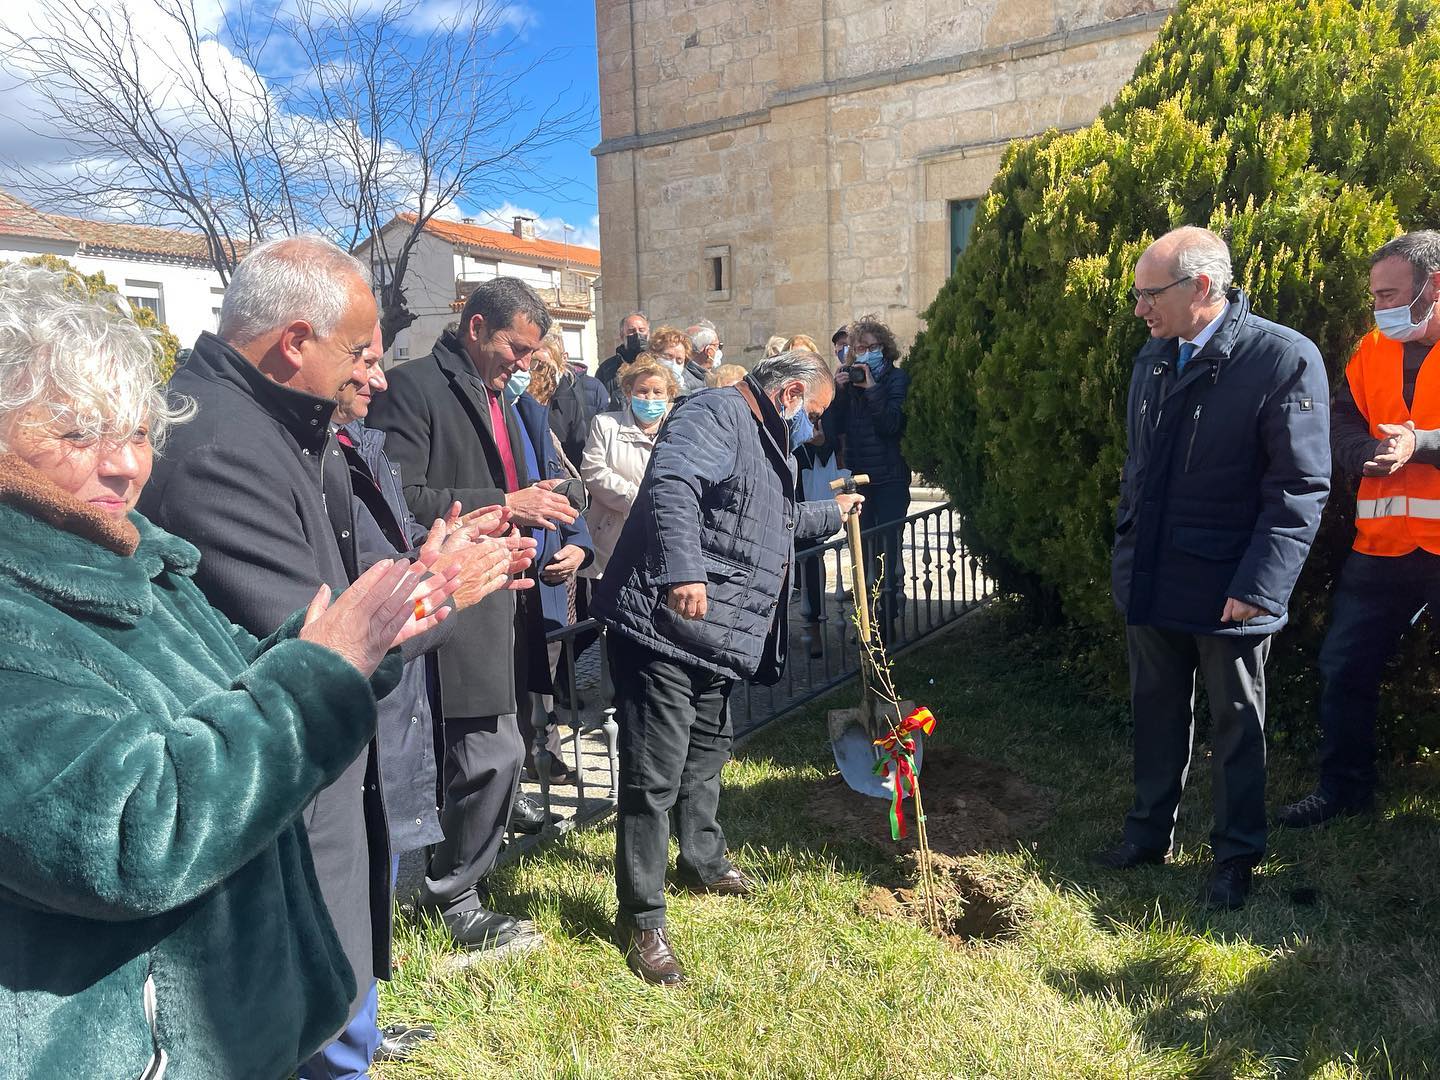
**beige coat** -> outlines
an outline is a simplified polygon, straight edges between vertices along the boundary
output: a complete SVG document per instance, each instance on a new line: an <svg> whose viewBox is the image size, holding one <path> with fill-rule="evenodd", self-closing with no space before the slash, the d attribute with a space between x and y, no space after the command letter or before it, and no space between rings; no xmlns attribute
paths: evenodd
<svg viewBox="0 0 1440 1080"><path fill-rule="evenodd" d="M630 408L621 411L602 413L593 418L580 469L592 502L586 518L594 546L594 562L581 573L599 578L609 561L637 494L655 444L655 436L641 431Z"/></svg>

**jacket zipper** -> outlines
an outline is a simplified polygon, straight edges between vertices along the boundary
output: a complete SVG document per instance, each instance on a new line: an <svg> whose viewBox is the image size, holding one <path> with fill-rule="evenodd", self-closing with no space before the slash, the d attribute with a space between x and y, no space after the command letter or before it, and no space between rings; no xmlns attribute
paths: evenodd
<svg viewBox="0 0 1440 1080"><path fill-rule="evenodd" d="M1200 420L1203 409L1203 404L1197 404L1193 414L1193 423L1192 430L1187 450L1185 465L1185 471L1188 473L1191 467L1191 462Z"/></svg>
<svg viewBox="0 0 1440 1080"><path fill-rule="evenodd" d="M160 1045L160 1038L158 1024L158 997L153 974L147 974L142 993L142 997L144 1014L152 1036L153 1051L151 1060L138 1080L163 1080L168 1067L168 1055Z"/></svg>

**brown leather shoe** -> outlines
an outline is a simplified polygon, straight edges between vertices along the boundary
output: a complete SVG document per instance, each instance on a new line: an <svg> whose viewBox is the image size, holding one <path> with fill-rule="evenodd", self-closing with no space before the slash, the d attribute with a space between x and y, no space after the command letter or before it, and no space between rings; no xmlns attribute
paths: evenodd
<svg viewBox="0 0 1440 1080"><path fill-rule="evenodd" d="M684 973L668 942L664 928L646 929L637 928L620 921L617 925L617 940L630 970L647 983L664 986L677 986L685 981Z"/></svg>
<svg viewBox="0 0 1440 1080"><path fill-rule="evenodd" d="M702 882L677 872L677 880L690 891L742 897L749 897L755 889L755 883L737 868L733 867L720 877L708 882Z"/></svg>

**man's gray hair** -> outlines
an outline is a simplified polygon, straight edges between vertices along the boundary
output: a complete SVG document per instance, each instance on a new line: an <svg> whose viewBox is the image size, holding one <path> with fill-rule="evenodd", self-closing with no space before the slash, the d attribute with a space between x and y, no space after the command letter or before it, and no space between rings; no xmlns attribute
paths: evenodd
<svg viewBox="0 0 1440 1080"><path fill-rule="evenodd" d="M517 317L524 316L535 326L542 340L549 332L552 320L547 306L533 288L520 279L512 277L497 277L478 284L463 307L460 322L462 336L468 336L474 315L482 315L488 333L512 328Z"/></svg>
<svg viewBox="0 0 1440 1080"><path fill-rule="evenodd" d="M258 245L239 263L223 298L217 335L232 345L244 345L269 332L299 321L308 322L318 337L325 337L333 332L343 316L357 280L368 288L372 279L366 266L331 242L317 235L302 235L275 239Z"/></svg>
<svg viewBox="0 0 1440 1080"><path fill-rule="evenodd" d="M1177 242L1175 262L1177 277L1191 279L1204 275L1209 280L1208 300L1217 301L1224 298L1233 281L1233 271L1229 247L1222 238L1210 230L1194 226L1185 226L1170 232Z"/></svg>
<svg viewBox="0 0 1440 1080"><path fill-rule="evenodd" d="M633 318L638 317L644 320L648 327L649 323L648 317L643 311L632 311L621 318L619 325L619 331L624 332L626 322Z"/></svg>
<svg viewBox="0 0 1440 1080"><path fill-rule="evenodd" d="M822 357L806 349L792 349L763 360L752 369L751 375L759 384L763 392L769 395L786 383L797 380L805 384L808 396L830 381L832 377Z"/></svg>
<svg viewBox="0 0 1440 1080"><path fill-rule="evenodd" d="M694 350L698 353L719 341L718 331L714 324L708 320L702 319L688 329L687 333L691 340Z"/></svg>
<svg viewBox="0 0 1440 1080"><path fill-rule="evenodd" d="M1401 258L1411 264L1417 297L1429 275L1440 270L1440 230L1417 230L1392 239L1376 251L1369 262L1371 266L1389 258Z"/></svg>
<svg viewBox="0 0 1440 1080"><path fill-rule="evenodd" d="M15 423L72 424L86 438L126 440L148 425L151 444L161 445L167 425L188 419L194 414L194 403L178 395L168 401L157 365L156 334L136 324L129 306L117 293L91 295L74 275L13 263L0 267L0 446L7 445Z"/></svg>

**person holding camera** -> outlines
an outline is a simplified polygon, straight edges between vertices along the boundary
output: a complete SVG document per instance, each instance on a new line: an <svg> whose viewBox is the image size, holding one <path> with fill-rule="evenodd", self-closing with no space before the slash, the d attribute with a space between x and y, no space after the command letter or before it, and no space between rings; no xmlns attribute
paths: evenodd
<svg viewBox="0 0 1440 1080"><path fill-rule="evenodd" d="M880 576L877 563L884 562L883 581L879 581L880 631L886 640L905 603L899 524L909 511L911 473L901 447L906 422L905 405L911 377L898 366L899 352L895 337L886 325L867 315L849 326L846 340L850 364L842 364L835 373L836 398L823 416L822 427L828 440L838 443L842 467L870 477L861 514L861 531L888 524L893 527L870 537L864 544L867 580L875 584Z"/></svg>

